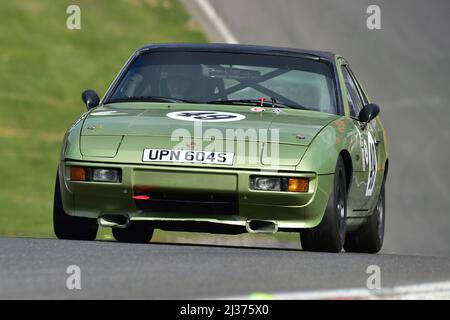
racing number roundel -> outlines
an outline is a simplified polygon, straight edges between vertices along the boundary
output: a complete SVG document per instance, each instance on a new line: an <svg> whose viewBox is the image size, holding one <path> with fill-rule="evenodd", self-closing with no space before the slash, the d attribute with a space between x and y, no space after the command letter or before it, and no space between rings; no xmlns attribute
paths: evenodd
<svg viewBox="0 0 450 320"><path fill-rule="evenodd" d="M171 112L167 114L167 117L174 119L187 121L210 122L226 122L237 121L245 119L245 116L240 114L226 112L216 111L179 111L175 112Z"/></svg>
<svg viewBox="0 0 450 320"><path fill-rule="evenodd" d="M367 135L368 144L367 149L368 171L368 179L367 183L366 196L370 196L372 195L375 184L377 171L377 159L375 142L370 132L368 132Z"/></svg>

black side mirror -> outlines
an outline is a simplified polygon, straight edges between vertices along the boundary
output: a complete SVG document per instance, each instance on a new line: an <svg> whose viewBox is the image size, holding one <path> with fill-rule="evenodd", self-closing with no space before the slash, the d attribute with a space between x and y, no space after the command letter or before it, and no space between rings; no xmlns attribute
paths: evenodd
<svg viewBox="0 0 450 320"><path fill-rule="evenodd" d="M380 109L378 105L370 103L370 104L365 105L361 111L359 112L358 119L360 122L367 123L374 119L379 113L380 111Z"/></svg>
<svg viewBox="0 0 450 320"><path fill-rule="evenodd" d="M93 90L89 89L83 92L81 97L85 104L88 110L89 110L99 105L100 101L98 94Z"/></svg>

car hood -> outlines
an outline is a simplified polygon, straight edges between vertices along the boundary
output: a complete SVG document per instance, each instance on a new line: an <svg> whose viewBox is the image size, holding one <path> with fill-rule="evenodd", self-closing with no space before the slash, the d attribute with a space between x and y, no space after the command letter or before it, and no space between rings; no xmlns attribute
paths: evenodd
<svg viewBox="0 0 450 320"><path fill-rule="evenodd" d="M322 128L338 116L312 111L289 109L275 109L267 108L259 113L251 106L210 105L145 103L127 103L101 106L90 112L84 121L80 142L80 151L84 160L97 161L99 156L105 161L143 164L143 149L196 150L209 150L212 144L215 152L232 152L234 156L233 167L259 169L261 165L275 166L273 165L290 166L293 170L301 159L312 140ZM168 116L169 113L195 113L205 111L221 112L221 115L232 113L237 121L217 122L199 122L181 120ZM194 166L199 164L188 163Z"/></svg>
<svg viewBox="0 0 450 320"><path fill-rule="evenodd" d="M81 136L103 136L172 137L184 132L189 132L192 138L201 139L209 134L224 140L269 141L285 144L308 146L319 131L330 122L336 119L336 115L313 111L292 109L277 109L267 108L263 111L258 112L251 106L222 105L151 103L116 103L98 107L91 111L84 121ZM240 120L223 122L200 122L186 121L168 117L167 114L178 111L208 111L229 112L242 116ZM229 135L237 132L234 130L243 130L245 134Z"/></svg>

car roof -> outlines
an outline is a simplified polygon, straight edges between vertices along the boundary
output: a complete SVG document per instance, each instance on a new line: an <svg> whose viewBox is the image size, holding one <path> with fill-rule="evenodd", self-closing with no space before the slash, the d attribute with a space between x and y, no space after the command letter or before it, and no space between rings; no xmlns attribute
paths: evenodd
<svg viewBox="0 0 450 320"><path fill-rule="evenodd" d="M161 50L176 51L208 51L231 52L261 54L300 55L301 55L324 59L334 63L335 55L334 53L326 51L309 50L294 48L270 46L234 44L210 43L161 43L159 44L150 44L139 49L138 51L154 50L157 51Z"/></svg>

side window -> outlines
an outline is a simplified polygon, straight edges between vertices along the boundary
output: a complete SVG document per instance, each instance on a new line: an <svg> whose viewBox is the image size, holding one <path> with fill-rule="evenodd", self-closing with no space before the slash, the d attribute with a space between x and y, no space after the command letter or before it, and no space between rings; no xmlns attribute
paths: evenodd
<svg viewBox="0 0 450 320"><path fill-rule="evenodd" d="M369 103L367 98L364 93L362 89L361 83L359 82L357 78L353 72L348 65L346 68L350 74L352 78L358 89L359 95L361 99L363 102L363 106L364 106Z"/></svg>
<svg viewBox="0 0 450 320"><path fill-rule="evenodd" d="M347 68L344 66L342 66L342 71L344 76L346 88L347 90L347 97L350 109L350 115L353 117L357 117L357 116L359 112L363 107L363 103L360 96L359 95L357 87Z"/></svg>

